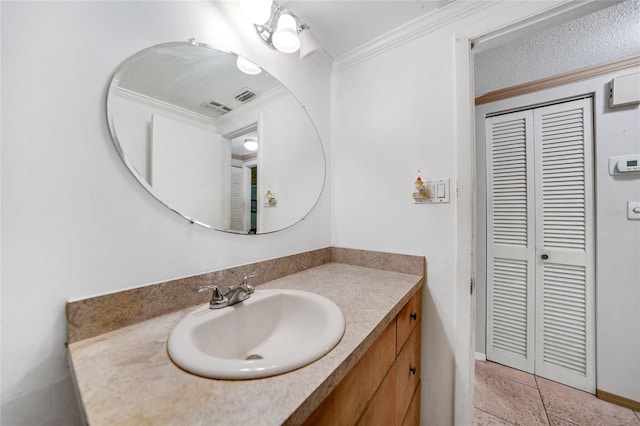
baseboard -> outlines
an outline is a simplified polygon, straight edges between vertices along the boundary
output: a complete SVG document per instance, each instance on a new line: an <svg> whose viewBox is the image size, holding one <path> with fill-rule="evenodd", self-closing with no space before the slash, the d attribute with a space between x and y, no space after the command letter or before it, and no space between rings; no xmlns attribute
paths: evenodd
<svg viewBox="0 0 640 426"><path fill-rule="evenodd" d="M486 361L486 354L477 352L475 352L475 360L484 361Z"/></svg>
<svg viewBox="0 0 640 426"><path fill-rule="evenodd" d="M624 407L629 408L635 411L640 411L640 402L627 398L600 390L596 388L596 395L599 399L619 405Z"/></svg>

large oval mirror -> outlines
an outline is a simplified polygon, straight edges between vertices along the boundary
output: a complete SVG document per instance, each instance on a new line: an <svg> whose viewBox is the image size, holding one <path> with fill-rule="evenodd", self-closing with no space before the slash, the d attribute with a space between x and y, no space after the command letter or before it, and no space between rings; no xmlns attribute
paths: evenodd
<svg viewBox="0 0 640 426"><path fill-rule="evenodd" d="M107 114L110 131L115 145L122 159L139 182L162 203L192 222L223 231L247 234L269 233L289 227L305 217L317 202L324 186L325 174L325 160L323 148L316 128L302 105L278 80L254 64L244 65L237 55L215 49L205 44L192 42L175 42L155 46L139 52L125 61L114 74L107 96Z"/></svg>

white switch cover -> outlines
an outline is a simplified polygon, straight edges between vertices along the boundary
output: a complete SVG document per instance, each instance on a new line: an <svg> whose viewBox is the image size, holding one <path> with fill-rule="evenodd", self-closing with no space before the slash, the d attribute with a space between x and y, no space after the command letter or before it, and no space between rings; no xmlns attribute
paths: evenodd
<svg viewBox="0 0 640 426"><path fill-rule="evenodd" d="M429 198L423 201L427 203L435 204L440 203L450 203L450 179L430 179L425 181L425 184L428 189L429 194Z"/></svg>
<svg viewBox="0 0 640 426"><path fill-rule="evenodd" d="M640 202L630 202L630 200L627 204L627 218L631 220L640 220Z"/></svg>

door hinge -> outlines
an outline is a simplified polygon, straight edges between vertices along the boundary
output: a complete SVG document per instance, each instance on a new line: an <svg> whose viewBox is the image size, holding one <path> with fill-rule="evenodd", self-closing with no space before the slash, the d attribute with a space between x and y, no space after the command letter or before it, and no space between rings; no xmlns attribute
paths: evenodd
<svg viewBox="0 0 640 426"><path fill-rule="evenodd" d="M470 283L470 294L473 294L474 288L474 280L475 282L474 278L471 278Z"/></svg>

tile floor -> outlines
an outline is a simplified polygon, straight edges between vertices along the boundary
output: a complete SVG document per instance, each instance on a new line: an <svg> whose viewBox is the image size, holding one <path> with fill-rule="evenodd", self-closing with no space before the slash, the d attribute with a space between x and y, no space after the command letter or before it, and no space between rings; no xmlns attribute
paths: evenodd
<svg viewBox="0 0 640 426"><path fill-rule="evenodd" d="M491 362L476 361L475 378L474 425L540 425L563 426L618 426L627 425L640 426L640 413L626 408L603 401L590 394L517 370Z"/></svg>

